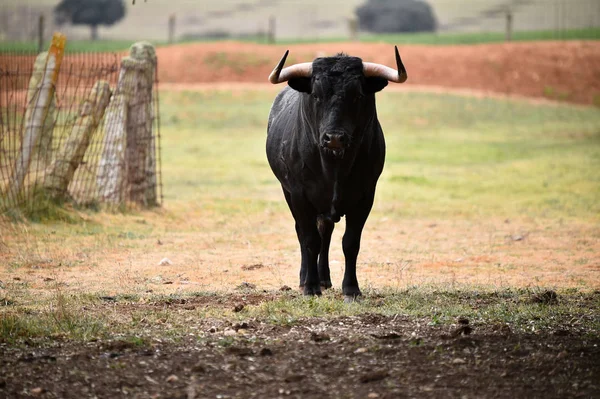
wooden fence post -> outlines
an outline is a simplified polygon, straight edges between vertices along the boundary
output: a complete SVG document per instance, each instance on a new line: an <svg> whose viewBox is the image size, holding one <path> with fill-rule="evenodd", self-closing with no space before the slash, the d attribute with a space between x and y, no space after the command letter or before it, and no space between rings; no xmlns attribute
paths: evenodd
<svg viewBox="0 0 600 399"><path fill-rule="evenodd" d="M40 142L40 136L50 136L50 141L45 137L41 145L50 145L53 123L53 115L48 118L54 99L55 88L64 52L66 39L64 35L57 33L53 37L49 52L45 54L40 54L36 60L35 70L31 78L27 97L28 104L24 120L24 133L21 145L21 152L17 160L11 185L11 189L15 196L19 196L23 187L24 181L29 169L36 148ZM52 125L47 124L48 119L52 121ZM46 159L50 158L45 154Z"/></svg>
<svg viewBox="0 0 600 399"><path fill-rule="evenodd" d="M138 42L131 46L130 55L122 60L119 80L115 93L107 110L104 147L97 174L97 182L100 198L113 203L121 203L126 200L147 206L154 206L158 204L157 196L155 146L152 130L154 118L153 101L153 87L156 64L156 54L153 46L147 42Z"/></svg>
<svg viewBox="0 0 600 399"><path fill-rule="evenodd" d="M44 23L45 19L43 14L40 14L38 22L38 53L42 52L43 51L44 41Z"/></svg>
<svg viewBox="0 0 600 399"><path fill-rule="evenodd" d="M506 13L506 24L505 41L509 42L510 41L512 40L513 18L512 12L510 8L507 8Z"/></svg>
<svg viewBox="0 0 600 399"><path fill-rule="evenodd" d="M81 105L77 119L63 147L52 164L46 176L44 184L45 188L53 199L62 201L67 198L68 187L77 169L82 162L93 133L97 128L104 115L107 106L109 102L111 93L109 83L105 81L96 81L87 98Z"/></svg>
<svg viewBox="0 0 600 399"><path fill-rule="evenodd" d="M276 18L272 15L269 19L268 29L267 36L267 42L270 44L274 44L276 40Z"/></svg>
<svg viewBox="0 0 600 399"><path fill-rule="evenodd" d="M175 33L176 22L176 18L175 14L171 14L169 17L168 22L168 41L169 45L174 43Z"/></svg>

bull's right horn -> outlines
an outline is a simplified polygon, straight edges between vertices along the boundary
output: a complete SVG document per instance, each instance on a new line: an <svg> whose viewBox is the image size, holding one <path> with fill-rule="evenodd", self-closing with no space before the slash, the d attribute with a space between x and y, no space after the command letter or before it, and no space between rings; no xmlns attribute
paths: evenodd
<svg viewBox="0 0 600 399"><path fill-rule="evenodd" d="M283 69L286 59L289 53L287 49L284 55L278 64L273 70L269 76L269 81L273 84L277 84L285 82L292 78L303 77L311 77L312 73L312 62L296 64Z"/></svg>
<svg viewBox="0 0 600 399"><path fill-rule="evenodd" d="M387 79L389 81L397 83L404 83L407 79L407 73L405 68L401 60L397 46L395 46L395 55L397 67L397 70L380 64L367 62L363 62L363 69L365 76L370 77L379 77Z"/></svg>

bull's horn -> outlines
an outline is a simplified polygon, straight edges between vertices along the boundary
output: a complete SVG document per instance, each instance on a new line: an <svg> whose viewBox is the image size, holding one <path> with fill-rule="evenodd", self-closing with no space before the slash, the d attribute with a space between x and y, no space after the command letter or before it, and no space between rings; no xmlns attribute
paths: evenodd
<svg viewBox="0 0 600 399"><path fill-rule="evenodd" d="M273 70L269 76L269 80L272 84L276 84L285 82L292 78L299 77L310 77L312 74L312 63L303 63L297 64L287 67L283 69L286 59L289 53L287 49L284 55L278 64Z"/></svg>
<svg viewBox="0 0 600 399"><path fill-rule="evenodd" d="M397 46L395 46L395 53L397 68L397 70L380 64L375 63L363 62L363 67L365 76L370 77L379 77L387 79L389 81L397 83L404 83L407 79L407 73L405 68L401 60Z"/></svg>

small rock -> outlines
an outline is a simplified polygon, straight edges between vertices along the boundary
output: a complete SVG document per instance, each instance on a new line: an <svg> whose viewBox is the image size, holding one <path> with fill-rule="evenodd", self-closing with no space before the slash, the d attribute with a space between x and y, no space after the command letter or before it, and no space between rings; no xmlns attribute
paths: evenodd
<svg viewBox="0 0 600 399"><path fill-rule="evenodd" d="M206 369L204 365L200 363L198 363L194 366L193 366L191 370L193 373L202 374L206 372Z"/></svg>
<svg viewBox="0 0 600 399"><path fill-rule="evenodd" d="M244 309L244 305L242 304L238 304L236 305L235 305L234 309L233 309L235 313L242 311Z"/></svg>
<svg viewBox="0 0 600 399"><path fill-rule="evenodd" d="M285 377L284 381L289 383L294 382L298 382L304 379L306 376L302 374L293 374Z"/></svg>
<svg viewBox="0 0 600 399"><path fill-rule="evenodd" d="M246 330L247 330L251 328L251 327L248 323L248 322L243 321L245 322L237 323L232 327L237 331L241 329Z"/></svg>
<svg viewBox="0 0 600 399"><path fill-rule="evenodd" d="M360 383L365 383L383 380L384 379L388 377L389 375L388 371L384 370L380 370L368 373L367 373L363 375L359 378Z"/></svg>
<svg viewBox="0 0 600 399"><path fill-rule="evenodd" d="M371 336L377 339L398 339L402 336L394 332L392 332L388 334L371 334Z"/></svg>
<svg viewBox="0 0 600 399"><path fill-rule="evenodd" d="M253 355L253 351L249 348L245 347L241 347L231 346L226 348L226 353L239 356L242 357L249 356Z"/></svg>
<svg viewBox="0 0 600 399"><path fill-rule="evenodd" d="M269 348L264 347L264 348L261 349L259 353L260 356L272 356L273 354L272 350Z"/></svg>
<svg viewBox="0 0 600 399"><path fill-rule="evenodd" d="M256 286L257 285L246 282L242 282L239 286L236 287L237 290L252 290L256 289Z"/></svg>
<svg viewBox="0 0 600 399"><path fill-rule="evenodd" d="M223 335L226 336L235 336L237 334L235 330L231 329L228 329L224 331Z"/></svg>
<svg viewBox="0 0 600 399"><path fill-rule="evenodd" d="M363 347L357 349L353 352L356 354L365 353L369 350L367 348Z"/></svg>
<svg viewBox="0 0 600 399"><path fill-rule="evenodd" d="M284 285L278 290L283 291L288 291L292 290L292 288L286 285Z"/></svg>
<svg viewBox="0 0 600 399"><path fill-rule="evenodd" d="M164 258L157 264L160 266L168 266L174 264L168 258Z"/></svg>
<svg viewBox="0 0 600 399"><path fill-rule="evenodd" d="M452 364L464 364L467 362L464 359L460 358L455 358L454 360L453 358Z"/></svg>
<svg viewBox="0 0 600 399"><path fill-rule="evenodd" d="M259 269L264 267L265 266L261 263L257 264L247 265L243 265L241 268L241 269L247 271L249 271Z"/></svg>
<svg viewBox="0 0 600 399"><path fill-rule="evenodd" d="M377 393L373 392L370 393L366 396L371 399L379 398L381 396Z"/></svg>
<svg viewBox="0 0 600 399"><path fill-rule="evenodd" d="M180 379L175 375L171 375L167 377L165 381L169 383L176 382Z"/></svg>
<svg viewBox="0 0 600 399"><path fill-rule="evenodd" d="M512 235L511 238L514 241L520 241L524 240L525 237L523 235L517 234L516 235Z"/></svg>
<svg viewBox="0 0 600 399"><path fill-rule="evenodd" d="M55 280L52 278L47 277L42 280L45 282L50 282Z"/></svg>
<svg viewBox="0 0 600 399"><path fill-rule="evenodd" d="M311 340L315 342L329 341L331 339L330 336L324 333L311 332Z"/></svg>
<svg viewBox="0 0 600 399"><path fill-rule="evenodd" d="M40 387L35 387L37 388L32 388L30 391L31 395L36 396L38 396L44 393L44 389Z"/></svg>

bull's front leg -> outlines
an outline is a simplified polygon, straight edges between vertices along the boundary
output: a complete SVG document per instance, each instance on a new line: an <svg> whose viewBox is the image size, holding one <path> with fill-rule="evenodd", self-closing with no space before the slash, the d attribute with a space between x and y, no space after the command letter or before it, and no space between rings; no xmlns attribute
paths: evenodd
<svg viewBox="0 0 600 399"><path fill-rule="evenodd" d="M319 215L317 222L318 229L321 239L321 246L318 258L318 273L321 287L326 289L332 287L329 264L329 260L328 256L332 233L334 229L334 223L328 215Z"/></svg>
<svg viewBox="0 0 600 399"><path fill-rule="evenodd" d="M296 230L300 246L301 252L300 285L305 295L321 295L321 290L317 263L319 253L321 246L321 238L317 226L317 219L316 212L310 203L301 195L296 196L292 195L290 196L292 212L296 222Z"/></svg>
<svg viewBox="0 0 600 399"><path fill-rule="evenodd" d="M360 249L361 237L364 225L367 219L373 204L374 195L374 191L360 202L359 206L355 207L352 211L346 214L346 229L342 242L345 259L345 267L344 276L342 284L342 289L346 302L354 301L357 297L362 295L357 279L356 270L357 259Z"/></svg>

